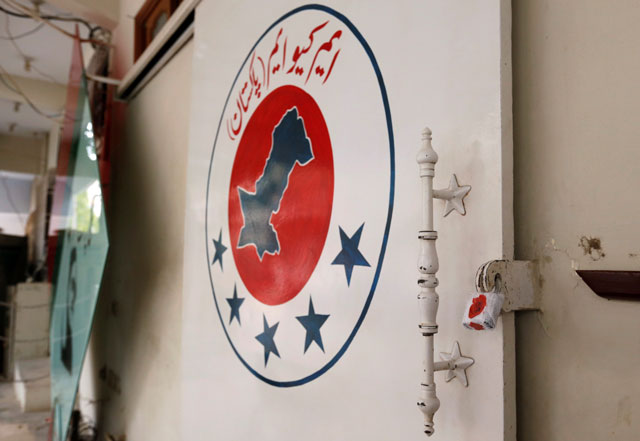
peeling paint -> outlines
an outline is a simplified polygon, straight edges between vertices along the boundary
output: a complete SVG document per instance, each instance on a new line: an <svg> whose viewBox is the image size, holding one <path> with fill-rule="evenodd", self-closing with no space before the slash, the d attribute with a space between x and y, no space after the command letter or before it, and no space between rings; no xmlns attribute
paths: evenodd
<svg viewBox="0 0 640 441"><path fill-rule="evenodd" d="M556 242L554 238L551 238L545 245L545 249L550 249L556 252L559 252L567 256L570 261L570 266L573 272L573 277L578 280L581 280L579 276L574 272L580 269L580 265L579 261L572 256L566 249L560 248L556 245Z"/></svg>
<svg viewBox="0 0 640 441"><path fill-rule="evenodd" d="M602 248L601 238L593 237L582 236L578 244L583 250L584 255L588 255L594 261L600 260L606 256Z"/></svg>
<svg viewBox="0 0 640 441"><path fill-rule="evenodd" d="M563 249L558 247L554 238L551 238L548 243L545 244L545 248L549 248L553 250L553 251L560 252L564 254L572 261L574 260L573 258L566 249Z"/></svg>

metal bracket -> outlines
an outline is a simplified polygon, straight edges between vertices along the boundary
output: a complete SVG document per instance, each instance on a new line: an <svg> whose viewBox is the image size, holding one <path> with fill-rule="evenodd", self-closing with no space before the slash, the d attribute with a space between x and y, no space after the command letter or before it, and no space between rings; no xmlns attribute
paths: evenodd
<svg viewBox="0 0 640 441"><path fill-rule="evenodd" d="M540 309L539 304L539 298L536 281L537 267L536 263L532 261L524 261L492 260L482 265L478 270L476 276L476 290L479 292L490 292L497 291L503 294L505 298L502 309L505 312L521 310L535 310Z"/></svg>

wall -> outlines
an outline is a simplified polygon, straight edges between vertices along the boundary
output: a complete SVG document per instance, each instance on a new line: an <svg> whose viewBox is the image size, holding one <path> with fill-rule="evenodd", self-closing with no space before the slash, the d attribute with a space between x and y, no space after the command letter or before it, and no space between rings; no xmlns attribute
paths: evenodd
<svg viewBox="0 0 640 441"><path fill-rule="evenodd" d="M510 3L497 1L448 2L326 1L357 26L375 56L387 91L395 141L395 196L386 252L374 251L376 237L369 232L383 224L390 207L387 201L389 169L381 168L389 153L378 91L362 93L360 87L371 83L373 70L347 27L342 28L341 54L327 83L321 86L274 76L250 106L282 84L294 84L311 94L321 110L330 133L336 175L331 227L314 274L294 300L262 308L235 269L239 259L232 257L237 242L228 235L229 175L236 150L225 131L224 120L229 117L247 75L237 72L257 38L282 15L303 3L298 0L278 0L264 6L255 1L203 1L197 8L185 235L182 370L182 439L228 441L267 440L424 440L423 418L415 406L420 389L421 348L425 344L417 329L418 311L416 279L417 237L420 221L420 186L416 155L424 125L432 127L439 158L434 186L445 187L454 171L462 184L473 185L464 217L456 213L442 219L443 201L436 202L434 227L438 230L439 330L435 340L436 356L459 340L462 352L475 358L467 390L456 381L446 383L444 372L435 374L441 406L435 417L435 440L513 440L515 436L513 388L514 315L504 315L495 331L476 332L465 329L460 322L479 266L489 260L512 256L511 192L500 188L511 186L510 76ZM343 269L331 264L340 251L339 228L356 228L366 222L359 246L373 268L384 258L378 285L345 284ZM309 374L333 357L352 328L340 313L346 303L334 302L332 295L353 299L374 292L367 315L341 359L298 387L274 387L262 379L299 380L302 366ZM312 293L316 310L331 315L323 332L324 349L302 350L303 330L293 317L305 312ZM256 47L256 59L272 49L281 25L290 51L309 36L302 11L277 24ZM263 363L265 352L256 338L266 320L278 320L278 355ZM237 285L237 296L245 299L242 322L228 328L228 300ZM230 248L223 265L212 265L212 240L204 241L207 232ZM306 223L308 210L301 206L297 221L307 237L324 234ZM335 19L317 13L312 25L329 22L324 32L334 31ZM383 215L370 214L369 201L381 202ZM244 117L245 122L257 117L253 107ZM215 138L218 120L223 120L220 136ZM292 266L284 271L294 275L299 268ZM315 44L326 40L317 33ZM228 108L223 107L231 88ZM255 155L261 165L267 158ZM232 350L228 337L237 344Z"/></svg>
<svg viewBox="0 0 640 441"><path fill-rule="evenodd" d="M192 44L188 43L127 106L122 124L120 141L114 146L112 189L108 221L111 244L91 339L80 387L79 400L84 414L98 422L102 431L119 436L126 434L127 440L177 440L179 425L181 310L184 202L186 159L188 132Z"/></svg>
<svg viewBox="0 0 640 441"><path fill-rule="evenodd" d="M51 292L51 285L47 283L18 283L15 288L13 294L13 301L15 305L13 331L14 345L10 348L13 352L12 357L14 361L48 357L49 324Z"/></svg>
<svg viewBox="0 0 640 441"><path fill-rule="evenodd" d="M46 139L42 137L34 137L16 136L5 134L0 134L0 170L22 173L37 174L44 172L46 159Z"/></svg>
<svg viewBox="0 0 640 441"><path fill-rule="evenodd" d="M638 195L640 154L640 126L637 122L639 112L640 44L640 2L558 1L515 0L514 5L513 40L514 72L516 258L536 259L540 265L539 285L542 290L542 313L523 313L517 318L518 436L519 441L588 440L637 440L640 432L640 380L637 376L640 359L639 304L605 300L598 297L576 276L574 269L639 270L640 240ZM579 245L582 237L600 239L602 251L594 250L588 253Z"/></svg>
<svg viewBox="0 0 640 441"><path fill-rule="evenodd" d="M30 195L32 188L41 187L42 178L38 176L46 172L48 150L48 137L38 136L20 136L5 134L0 134L0 193L0 229L4 234L19 235L24 235L27 228L30 211L33 210L34 194ZM42 222L44 219L40 217L38 227L43 228ZM32 187L34 176L38 185ZM39 196L46 196L40 191Z"/></svg>

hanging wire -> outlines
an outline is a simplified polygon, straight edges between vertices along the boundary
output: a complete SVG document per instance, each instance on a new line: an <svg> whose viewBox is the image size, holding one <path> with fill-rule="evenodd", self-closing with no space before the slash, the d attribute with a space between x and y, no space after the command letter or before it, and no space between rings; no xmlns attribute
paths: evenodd
<svg viewBox="0 0 640 441"><path fill-rule="evenodd" d="M55 114L48 114L38 108L26 94L22 90L18 84L12 79L10 74L0 65L0 81L11 90L20 95L24 98L27 103L35 112L44 117L56 123L61 123L61 121L56 119L63 115L61 113Z"/></svg>
<svg viewBox="0 0 640 441"><path fill-rule="evenodd" d="M31 10L24 5L14 0L0 0L6 5L10 6L15 9L13 11L0 5L0 11L5 13L6 30L8 38L1 37L10 41L13 46L23 59L26 68L32 70L41 76L54 83L58 83L57 79L42 71L33 63L33 59L26 54L15 41L18 38L34 33L46 24L74 40L80 38L51 23L51 21L73 22L80 23L88 29L89 33L89 39L78 39L82 42L90 42L95 48L97 44L111 46L109 43L98 40L94 40L94 33L104 30L99 26L92 26L86 21L80 18L74 17L55 15L42 15L39 10ZM64 121L71 121L75 122L75 118L63 112L56 114L49 114L43 111L23 92L18 84L13 80L8 72L0 66L0 81L7 87L14 92L22 96L29 106L38 114L56 123L60 124ZM41 22L39 26L28 32L17 36L11 34L9 16L18 18L36 20ZM62 120L55 119L63 116ZM17 9L25 13L15 11Z"/></svg>
<svg viewBox="0 0 640 441"><path fill-rule="evenodd" d="M25 67L27 66L34 71L43 77L54 83L59 84L58 80L50 75L38 69L33 62L32 58L28 56L24 52L15 41L15 37L11 34L9 16L5 14L5 22L7 35L9 36L9 40L16 50L20 55L24 59Z"/></svg>
<svg viewBox="0 0 640 441"><path fill-rule="evenodd" d="M67 121L76 123L79 120L74 117L69 115L63 111L53 114L47 114L34 104L32 100L23 91L7 71L0 64L0 82L4 84L8 88L15 93L19 94L25 101L33 111L57 124L62 124Z"/></svg>
<svg viewBox="0 0 640 441"><path fill-rule="evenodd" d="M40 23L34 28L21 34L10 37L0 36L0 40L17 40L24 37L35 34L37 32L46 24L44 23Z"/></svg>
<svg viewBox="0 0 640 441"><path fill-rule="evenodd" d="M60 27L56 25L52 22L47 19L40 16L37 12L33 11L27 7L13 0L3 0L5 4L11 5L13 7L21 11L29 17L36 20L43 22L67 36L71 38L76 38L76 36Z"/></svg>
<svg viewBox="0 0 640 441"><path fill-rule="evenodd" d="M69 22L75 22L81 24L86 27L90 35L95 28L99 28L99 26L93 26L87 21L80 18L71 16L55 15L40 15L38 16L44 20L54 21ZM27 19L33 19L33 15L18 12L10 10L4 7L0 6L0 11L1 11L13 17ZM3 3L15 7L13 2L9 2L5 0L3 0ZM16 2L15 3L23 8L27 7Z"/></svg>
<svg viewBox="0 0 640 441"><path fill-rule="evenodd" d="M30 17L36 20L41 21L70 38L75 39L79 37L54 24L51 20L66 21L76 21L86 25L89 30L89 35L87 39L79 38L79 41L83 43L89 42L93 45L98 45L113 46L109 43L92 38L95 32L103 28L97 26L93 27L87 22L76 17L50 16L43 16L39 14L37 10L33 10L14 0L1 0L5 3L22 12L23 13L13 13L17 16L24 18ZM3 12L7 12L6 8L2 8Z"/></svg>

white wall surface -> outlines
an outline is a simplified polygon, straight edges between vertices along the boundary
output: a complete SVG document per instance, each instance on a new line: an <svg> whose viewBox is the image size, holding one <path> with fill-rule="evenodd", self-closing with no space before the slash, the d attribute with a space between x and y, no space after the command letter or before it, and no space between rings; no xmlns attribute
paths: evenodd
<svg viewBox="0 0 640 441"><path fill-rule="evenodd" d="M271 387L252 376L239 362L226 339L218 319L210 288L204 240L204 219L207 172L218 119L231 84L248 50L272 22L301 3L293 1L257 2L202 1L196 13L190 144L187 181L182 356L182 423L180 439L232 441L260 440L423 440L422 417L415 404L419 389L422 340L417 331L416 270L420 208L419 178L415 158L422 128L429 124L434 131L434 145L440 156L435 183L439 188L447 185L450 174L456 171L461 183L473 185L466 218L455 214L443 220L440 216L443 204L435 203L440 261L440 331L436 338L436 352L448 350L455 339L461 342L462 351L474 357L477 363L469 371L471 386L465 390L456 382L445 384L442 373L435 374L442 406L436 416L436 440L514 440L515 432L513 389L513 315L505 315L495 331L478 333L463 329L461 320L468 293L473 291L476 268L487 260L512 257L511 174L509 5L501 1L456 2L326 2L351 20L368 41L380 65L390 101L396 145L396 201L387 252L379 284L365 322L345 356L323 376L303 386L286 389ZM353 177L369 178L365 171L379 159L364 154L353 165ZM366 152L367 139L353 140L353 151Z"/></svg>
<svg viewBox="0 0 640 441"><path fill-rule="evenodd" d="M640 209L638 191L640 184L640 125L637 118L640 113L640 57L640 3L633 1L514 1L514 69L516 258L537 260L540 266L539 285L542 291L542 313L524 313L517 318L518 404L518 440L523 441L607 440L634 441L640 438L640 382L638 366L640 362L640 304L606 300L596 296L576 275L573 269L640 270ZM602 253L587 254L579 244L583 236L601 240Z"/></svg>
<svg viewBox="0 0 640 441"><path fill-rule="evenodd" d="M101 431L119 436L126 435L127 440L180 440L180 366L183 234L185 179L189 116L191 64L193 45L189 42L127 106L123 121L122 136L113 149L113 172L112 189L107 212L110 237L110 248L88 353L82 376L79 397L83 412L90 418L99 422Z"/></svg>

